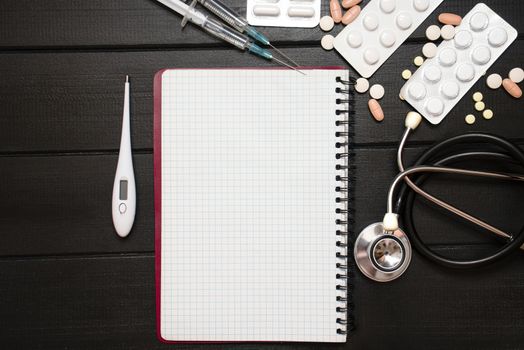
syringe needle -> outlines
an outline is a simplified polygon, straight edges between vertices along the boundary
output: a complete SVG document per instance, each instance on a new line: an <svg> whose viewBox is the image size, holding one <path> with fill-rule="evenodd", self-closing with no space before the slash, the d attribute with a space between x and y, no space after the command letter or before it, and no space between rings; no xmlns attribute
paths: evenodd
<svg viewBox="0 0 524 350"><path fill-rule="evenodd" d="M274 60L282 65L283 65L289 68L294 70L303 75L307 75L305 73L290 65L274 57L272 57L272 60Z"/></svg>
<svg viewBox="0 0 524 350"><path fill-rule="evenodd" d="M282 56L286 58L286 59L294 64L297 68L299 65L296 61L293 60L282 52L282 51L278 49L271 44L269 44L269 46L279 53Z"/></svg>

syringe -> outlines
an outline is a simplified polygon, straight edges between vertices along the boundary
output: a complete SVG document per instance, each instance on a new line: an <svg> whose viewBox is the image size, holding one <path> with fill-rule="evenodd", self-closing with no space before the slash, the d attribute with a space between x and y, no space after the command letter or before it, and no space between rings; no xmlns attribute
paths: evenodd
<svg viewBox="0 0 524 350"><path fill-rule="evenodd" d="M225 25L207 16L193 7L186 4L180 0L156 0L175 11L184 17L182 24L184 25L187 20L199 26L209 33L233 45L242 50L246 50L256 55L269 60L273 60L281 64L297 71L303 74L294 67L274 57L270 51L259 46L253 42L246 36Z"/></svg>

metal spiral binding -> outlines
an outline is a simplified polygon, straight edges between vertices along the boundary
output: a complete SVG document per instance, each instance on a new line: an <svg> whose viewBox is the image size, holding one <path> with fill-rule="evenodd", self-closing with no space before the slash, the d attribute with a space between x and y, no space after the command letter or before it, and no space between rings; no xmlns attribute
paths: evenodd
<svg viewBox="0 0 524 350"><path fill-rule="evenodd" d="M339 326L337 329L337 334L347 334L352 328L352 318L348 314L348 307L352 311L351 289L348 281L351 276L352 272L348 257L351 243L349 235L349 226L352 222L353 218L353 212L349 208L349 202L351 199L351 189L353 186L349 173L352 168L351 162L353 155L349 150L352 140L352 122L348 119L351 112L353 91L352 87L355 83L355 80L351 78L347 80L337 77L336 82L341 85L334 91L341 96L335 100L339 107L336 111L336 115L341 119L335 122L337 129L335 136L337 138L336 147L341 151L336 153L336 158L340 162L335 166L338 173L335 180L340 183L334 190L340 195L336 197L337 207L336 212L337 216L336 223L340 228L336 231L337 241L336 243L337 249L336 257L337 261L336 267L338 271L336 277L339 282L336 288L338 293L336 300L339 304L336 308L336 312L341 314L336 320Z"/></svg>

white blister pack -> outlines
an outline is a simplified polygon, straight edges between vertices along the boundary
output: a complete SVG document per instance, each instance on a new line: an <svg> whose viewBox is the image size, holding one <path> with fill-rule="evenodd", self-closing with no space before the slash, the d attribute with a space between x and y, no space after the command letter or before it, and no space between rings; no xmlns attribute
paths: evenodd
<svg viewBox="0 0 524 350"><path fill-rule="evenodd" d="M247 19L249 24L257 26L292 27L312 28L318 25L320 20L320 10L321 0L247 0Z"/></svg>
<svg viewBox="0 0 524 350"><path fill-rule="evenodd" d="M517 37L517 31L486 5L481 3L475 6L463 19L460 25L456 27L456 33L454 39L442 42L437 49L436 56L426 60L423 64L402 87L400 94L432 124L439 124L459 101L475 83L489 68Z"/></svg>
<svg viewBox="0 0 524 350"><path fill-rule="evenodd" d="M374 74L380 67L430 14L434 11L443 0L372 0L365 7L357 19L337 35L333 46L353 67L363 77L368 78Z"/></svg>

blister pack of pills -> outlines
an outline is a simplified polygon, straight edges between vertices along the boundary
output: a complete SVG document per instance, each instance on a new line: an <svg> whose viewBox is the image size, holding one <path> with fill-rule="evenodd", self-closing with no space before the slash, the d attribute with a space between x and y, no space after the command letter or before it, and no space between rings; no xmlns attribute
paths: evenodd
<svg viewBox="0 0 524 350"><path fill-rule="evenodd" d="M257 26L295 27L310 28L317 26L320 20L320 10L321 0L247 0L247 19L249 24Z"/></svg>
<svg viewBox="0 0 524 350"><path fill-rule="evenodd" d="M426 60L422 66L417 70L401 89L401 96L415 108L432 124L439 124L457 103L508 47L517 38L518 32L486 5L480 2L463 19L461 25L456 27L456 33L453 39L443 41L438 47L435 57Z"/></svg>
<svg viewBox="0 0 524 350"><path fill-rule="evenodd" d="M362 76L367 78L373 75L378 69L434 10L444 0L373 0L365 6L358 18L339 33L334 42L334 47L353 67Z"/></svg>

